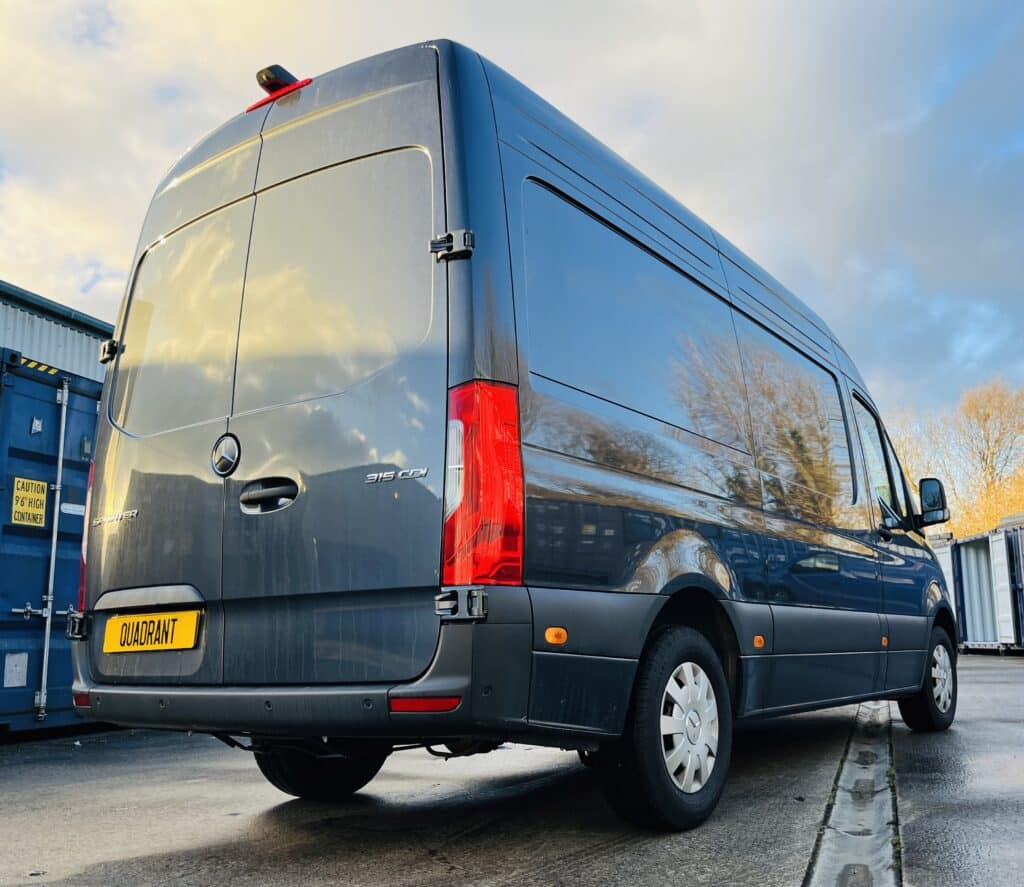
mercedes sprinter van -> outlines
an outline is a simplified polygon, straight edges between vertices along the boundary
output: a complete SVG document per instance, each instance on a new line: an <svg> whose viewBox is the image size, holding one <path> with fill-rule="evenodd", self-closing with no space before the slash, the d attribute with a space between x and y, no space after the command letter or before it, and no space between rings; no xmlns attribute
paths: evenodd
<svg viewBox="0 0 1024 887"><path fill-rule="evenodd" d="M101 352L108 363L90 496L78 613L70 620L76 666L74 701L80 713L114 724L206 732L249 749L272 784L301 798L340 799L367 784L394 750L422 746L459 756L517 741L579 750L623 815L658 827L688 828L708 817L724 788L735 721L873 699L895 699L912 729L945 729L956 713L956 624L944 580L921 530L949 518L941 483L927 478L911 491L862 377L824 321L713 229L512 77L464 46L441 40L392 51L304 81L275 66L258 75L268 94L190 149L159 184L143 226L116 332Z"/></svg>

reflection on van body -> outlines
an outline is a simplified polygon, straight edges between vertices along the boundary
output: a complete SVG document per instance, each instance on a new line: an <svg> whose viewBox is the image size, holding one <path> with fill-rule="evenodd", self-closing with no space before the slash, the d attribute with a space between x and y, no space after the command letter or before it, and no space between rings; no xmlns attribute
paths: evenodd
<svg viewBox="0 0 1024 887"><path fill-rule="evenodd" d="M711 812L725 784L733 720L876 698L895 698L914 729L944 729L955 716L955 625L941 573L921 533L946 507L921 516L861 376L825 322L728 241L507 74L466 48L441 40L397 50L335 70L229 121L186 153L158 188L146 218L116 334L101 407L80 616L74 618L77 705L115 723L246 736L270 782L293 795L332 800L363 787L394 747L427 744L460 754L484 752L507 740L579 749L607 785L612 803L628 816L674 828L692 827ZM198 609L200 630L191 649L123 651L103 638L107 620ZM218 445L238 458L213 462ZM132 521L101 520L131 510Z"/></svg>

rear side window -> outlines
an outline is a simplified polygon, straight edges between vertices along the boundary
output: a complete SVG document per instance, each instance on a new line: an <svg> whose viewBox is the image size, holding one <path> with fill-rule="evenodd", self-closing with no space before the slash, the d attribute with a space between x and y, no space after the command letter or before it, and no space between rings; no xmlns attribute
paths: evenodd
<svg viewBox="0 0 1024 887"><path fill-rule="evenodd" d="M847 507L853 504L854 492L847 433L837 380L831 373L753 321L737 313L736 320L749 399L758 466L763 473L766 507L809 521L831 526L848 525Z"/></svg>
<svg viewBox="0 0 1024 887"><path fill-rule="evenodd" d="M536 183L527 183L524 193L529 357L530 371L746 452L751 452L738 348L728 305L609 226Z"/></svg>
<svg viewBox="0 0 1024 887"><path fill-rule="evenodd" d="M435 262L428 249L432 233L432 195L430 159L421 150L409 149L346 163L272 188L257 197L239 337L234 413L338 393L371 376L420 344L431 326L433 300L432 277Z"/></svg>
<svg viewBox="0 0 1024 887"><path fill-rule="evenodd" d="M147 251L136 276L121 337L122 346L113 386L111 406L114 423L131 434L146 435L226 417L230 409L232 377L244 269L252 214L251 199L228 207L184 227Z"/></svg>

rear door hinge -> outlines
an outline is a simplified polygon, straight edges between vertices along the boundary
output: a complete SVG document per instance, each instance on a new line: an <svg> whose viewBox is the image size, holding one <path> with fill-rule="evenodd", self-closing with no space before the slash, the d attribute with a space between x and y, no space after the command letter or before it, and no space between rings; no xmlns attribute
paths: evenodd
<svg viewBox="0 0 1024 887"><path fill-rule="evenodd" d="M430 252L435 255L437 261L466 258L471 257L475 244L475 237L472 231L465 229L457 229L430 240Z"/></svg>
<svg viewBox="0 0 1024 887"><path fill-rule="evenodd" d="M441 593L435 596L435 614L446 620L482 620L487 618L487 595L485 589L478 587L450 587L443 589Z"/></svg>
<svg viewBox="0 0 1024 887"><path fill-rule="evenodd" d="M116 340L112 338L102 342L100 346L99 357L99 363L104 364L111 362L117 355L121 349L120 343Z"/></svg>
<svg viewBox="0 0 1024 887"><path fill-rule="evenodd" d="M66 627L66 637L71 640L83 640L87 639L89 632L89 618L86 614L74 610L70 605L63 615L66 615L67 620Z"/></svg>

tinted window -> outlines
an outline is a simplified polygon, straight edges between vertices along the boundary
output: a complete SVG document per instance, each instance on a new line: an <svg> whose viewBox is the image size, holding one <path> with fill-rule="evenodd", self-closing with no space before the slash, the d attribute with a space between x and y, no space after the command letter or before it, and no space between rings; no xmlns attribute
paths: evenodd
<svg viewBox="0 0 1024 887"><path fill-rule="evenodd" d="M530 370L748 453L750 444L738 350L728 305L602 222L535 183L525 186L526 287Z"/></svg>
<svg viewBox="0 0 1024 887"><path fill-rule="evenodd" d="M119 358L112 397L112 414L117 425L134 434L150 434L226 416L230 409L231 383L244 267L252 214L252 201L243 201L191 224L152 247L143 259L136 278L122 335L123 350Z"/></svg>
<svg viewBox="0 0 1024 887"><path fill-rule="evenodd" d="M837 382L831 373L753 321L737 314L736 319L750 408L758 467L765 474L764 485L767 507L831 526L847 526L857 517L847 512L853 501L853 483L845 421Z"/></svg>
<svg viewBox="0 0 1024 887"><path fill-rule="evenodd" d="M877 421L874 416L858 399L854 397L854 409L866 463L868 484L873 497L882 501L895 509L897 504L894 498L886 463L881 434Z"/></svg>
<svg viewBox="0 0 1024 887"><path fill-rule="evenodd" d="M874 498L882 501L900 516L907 516L906 500L900 477L899 464L887 439L882 432L878 418L855 396L854 401L854 410L867 465L868 483ZM892 474L886 463L887 457L892 468Z"/></svg>
<svg viewBox="0 0 1024 887"><path fill-rule="evenodd" d="M893 489L897 511L902 516L908 516L907 500L903 482L903 474L902 469L889 440L887 436L883 438L893 481Z"/></svg>
<svg viewBox="0 0 1024 887"><path fill-rule="evenodd" d="M411 149L351 162L274 187L257 197L239 340L235 413L339 392L363 380L421 343L431 324L433 259L428 248L433 232L430 159L421 151Z"/></svg>

